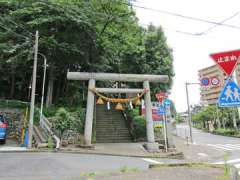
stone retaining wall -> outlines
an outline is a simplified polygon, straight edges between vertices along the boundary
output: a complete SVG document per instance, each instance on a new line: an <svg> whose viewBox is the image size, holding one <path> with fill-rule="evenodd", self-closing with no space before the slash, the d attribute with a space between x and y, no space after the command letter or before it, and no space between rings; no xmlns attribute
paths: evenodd
<svg viewBox="0 0 240 180"><path fill-rule="evenodd" d="M6 117L8 124L7 135L7 139L13 139L17 140L20 144L21 140L21 129L23 128L24 124L24 115L23 110L17 109L0 108L0 113L1 113Z"/></svg>

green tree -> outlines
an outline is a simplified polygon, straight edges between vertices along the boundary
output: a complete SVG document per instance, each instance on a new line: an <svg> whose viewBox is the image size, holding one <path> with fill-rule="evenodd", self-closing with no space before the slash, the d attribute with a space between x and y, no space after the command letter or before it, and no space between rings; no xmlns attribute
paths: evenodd
<svg viewBox="0 0 240 180"><path fill-rule="evenodd" d="M139 26L137 18L133 9L129 7L127 0L91 0L87 1L81 0L43 0L39 1L27 0L1 0L0 7L0 73L5 75L0 77L0 83L2 90L0 93L0 97L9 98L15 98L27 101L30 97L29 86L31 79L33 59L33 54L34 34L37 29L40 33L39 46L39 51L47 57L48 61L46 97L47 104L58 103L76 104L76 101L84 103L84 94L88 85L67 81L66 76L68 70L74 71L91 72L106 72L148 74L164 74L169 75L170 79L169 83L165 85L161 84L154 84L152 88L154 92L161 90L167 90L171 87L173 74L172 57L171 50L167 45L163 30L159 27L149 26L147 30ZM41 77L37 82L37 90L36 94L41 94ZM42 77L42 67L38 65L38 76ZM107 83L99 83L99 86L105 86ZM40 101L40 96L36 96L36 101ZM139 84L130 84L133 88ZM39 56L39 65L42 63Z"/></svg>

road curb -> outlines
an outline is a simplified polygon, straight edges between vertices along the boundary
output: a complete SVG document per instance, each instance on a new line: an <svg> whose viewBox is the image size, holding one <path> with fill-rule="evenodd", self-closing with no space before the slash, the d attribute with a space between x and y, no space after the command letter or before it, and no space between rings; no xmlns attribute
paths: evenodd
<svg viewBox="0 0 240 180"><path fill-rule="evenodd" d="M151 169L157 168L168 167L203 167L218 168L223 168L223 165L217 165L208 163L194 162L187 162L185 163L177 163L161 164L150 164L149 167Z"/></svg>
<svg viewBox="0 0 240 180"><path fill-rule="evenodd" d="M39 151L35 149L30 149L32 150L9 150L7 151L8 150L1 151L0 149L0 153L34 153L39 152Z"/></svg>
<svg viewBox="0 0 240 180"><path fill-rule="evenodd" d="M80 154L90 154L111 156L115 156L128 157L132 157L149 158L165 158L178 159L182 159L184 158L182 153L171 154L161 155L157 154L151 155L140 155L124 154L109 153L99 152L88 152L72 151L63 151L61 150L57 152L61 153L65 153Z"/></svg>
<svg viewBox="0 0 240 180"><path fill-rule="evenodd" d="M184 159L184 156L182 152L171 153L167 154L156 154L142 155L124 154L111 153L99 152L82 151L70 150L62 150L64 149L57 150L39 149L29 149L31 150L20 151L16 150L6 151L0 151L0 153L36 153L40 152L51 153L61 153L78 154L83 154L100 155L112 156L131 157L149 158L162 158L179 159Z"/></svg>

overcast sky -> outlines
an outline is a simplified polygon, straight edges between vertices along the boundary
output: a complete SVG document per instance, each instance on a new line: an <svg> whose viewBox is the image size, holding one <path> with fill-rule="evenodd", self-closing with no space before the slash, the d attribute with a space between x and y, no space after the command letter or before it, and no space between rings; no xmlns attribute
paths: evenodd
<svg viewBox="0 0 240 180"><path fill-rule="evenodd" d="M240 49L240 18L240 13L229 20L225 22L225 24L234 25L239 27L239 29L236 29L222 26L218 26L214 28L206 34L199 36L188 35L187 34L175 32L178 31L193 33L200 33L215 25L197 21L189 20L183 18L134 7L140 24L145 25L151 23L155 25L161 25L164 29L168 44L173 50L175 75L174 80L174 84L172 89L170 98L174 101L179 112L187 110L185 86L185 82L199 82L198 77L198 70L214 64L213 60L209 56L210 53L232 50L236 49ZM210 21L219 22L236 14L239 10L240 4L240 0L203 0L199 1L189 0L137 0L134 4L139 6L173 12L178 14L204 19ZM193 85L189 88L190 100L191 104L196 104L200 102L200 94L198 85Z"/></svg>

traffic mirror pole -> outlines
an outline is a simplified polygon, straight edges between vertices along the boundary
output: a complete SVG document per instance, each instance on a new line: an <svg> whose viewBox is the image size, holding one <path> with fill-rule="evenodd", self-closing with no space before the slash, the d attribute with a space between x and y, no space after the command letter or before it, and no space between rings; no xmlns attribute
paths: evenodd
<svg viewBox="0 0 240 180"><path fill-rule="evenodd" d="M192 130L191 115L191 113L189 101L188 87L189 83L186 82L185 84L186 88L187 103L188 109L188 121L190 136L190 142L193 143Z"/></svg>

